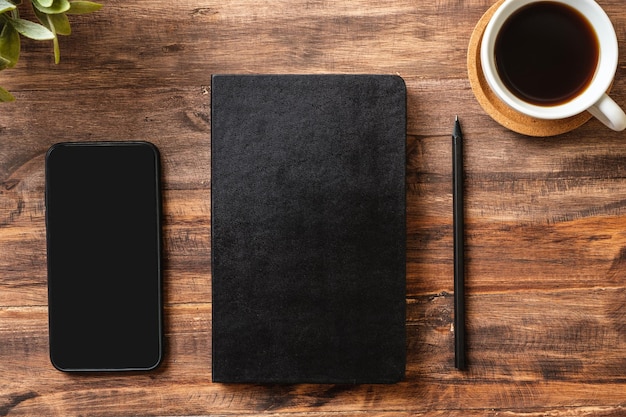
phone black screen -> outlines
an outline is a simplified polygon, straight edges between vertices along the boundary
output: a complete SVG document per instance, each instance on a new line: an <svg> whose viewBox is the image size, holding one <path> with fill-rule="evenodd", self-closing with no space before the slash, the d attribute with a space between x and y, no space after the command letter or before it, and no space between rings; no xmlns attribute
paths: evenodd
<svg viewBox="0 0 626 417"><path fill-rule="evenodd" d="M155 146L146 142L100 142L96 143L63 143L52 146L46 155L46 206L50 355L53 366L64 371L92 371L147 370L157 367L162 357L161 257L159 154Z"/></svg>

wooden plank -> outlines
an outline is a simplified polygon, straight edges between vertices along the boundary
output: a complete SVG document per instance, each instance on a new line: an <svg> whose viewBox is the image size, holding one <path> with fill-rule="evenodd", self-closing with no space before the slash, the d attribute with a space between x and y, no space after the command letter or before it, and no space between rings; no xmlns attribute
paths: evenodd
<svg viewBox="0 0 626 417"><path fill-rule="evenodd" d="M106 415L114 403L124 403L124 413L142 413L147 400L158 398L155 408L166 414L202 413L202 406L209 398L211 411L245 414L279 409L286 412L301 412L311 408L321 411L414 411L504 408L538 410L546 404L565 406L620 406L626 382L623 376L626 354L623 327L624 290L603 290L526 296L521 306L519 294L504 295L500 294L482 295L469 298L470 372L464 376L453 369L452 336L450 332L452 301L451 295L425 297L411 301L408 310L408 354L407 381L396 385L352 386L313 385L269 386L210 384L210 304L182 304L166 308L166 358L162 367L154 373L132 374L67 375L51 368L47 354L47 316L45 307L16 307L0 309L0 372L3 376L7 398L36 392L37 397L21 403L27 414L45 414L46 406L52 405L72 413L88 406L92 415ZM584 296L589 302L585 305L576 305ZM545 305L550 305L552 313L546 312Z"/></svg>

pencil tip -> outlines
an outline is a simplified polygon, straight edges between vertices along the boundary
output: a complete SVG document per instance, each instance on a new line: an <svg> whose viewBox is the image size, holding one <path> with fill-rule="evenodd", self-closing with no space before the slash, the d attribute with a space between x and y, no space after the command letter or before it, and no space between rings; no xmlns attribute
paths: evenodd
<svg viewBox="0 0 626 417"><path fill-rule="evenodd" d="M455 121L458 121L458 115L455 116Z"/></svg>

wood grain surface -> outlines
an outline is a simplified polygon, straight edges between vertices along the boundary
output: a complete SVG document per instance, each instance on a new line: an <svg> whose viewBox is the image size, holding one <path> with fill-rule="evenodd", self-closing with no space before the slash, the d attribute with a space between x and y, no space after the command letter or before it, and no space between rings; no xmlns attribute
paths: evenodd
<svg viewBox="0 0 626 417"><path fill-rule="evenodd" d="M61 40L61 64L54 66L51 44L25 40L19 66L0 73L0 84L15 94L18 102L0 105L0 416L329 416L619 416L626 415L626 133L611 132L594 119L572 132L549 138L529 138L504 129L484 112L472 94L466 70L466 51L473 27L495 0L339 0L180 0L104 1L105 7L94 15L72 16L73 35ZM211 383L210 164L210 75L214 73L388 73L403 76L408 90L407 219L407 380L395 385L230 385ZM164 191L166 356L162 367L149 373L72 375L55 371L48 359L46 262L43 155L55 141L150 140L162 150ZM458 113L465 133L467 269L468 372L455 371L453 350L451 144L452 121ZM623 0L598 0L614 23L622 49L611 96L626 107L626 11Z"/></svg>

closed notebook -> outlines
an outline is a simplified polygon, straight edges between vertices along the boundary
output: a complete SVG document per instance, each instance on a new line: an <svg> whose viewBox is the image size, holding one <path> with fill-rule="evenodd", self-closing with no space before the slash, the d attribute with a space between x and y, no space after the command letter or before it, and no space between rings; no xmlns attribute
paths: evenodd
<svg viewBox="0 0 626 417"><path fill-rule="evenodd" d="M404 378L406 350L405 321L405 190L406 90L400 77L381 75L214 75L211 89L212 141L212 377L215 382L276 383L392 383Z"/></svg>

